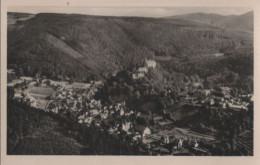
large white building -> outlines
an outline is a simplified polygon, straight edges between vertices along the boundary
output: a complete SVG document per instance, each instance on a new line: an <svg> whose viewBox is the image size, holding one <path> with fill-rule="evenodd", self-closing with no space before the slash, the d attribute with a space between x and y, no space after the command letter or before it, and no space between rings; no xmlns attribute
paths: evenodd
<svg viewBox="0 0 260 165"><path fill-rule="evenodd" d="M147 58L145 62L146 62L146 66L149 68L155 68L156 66L156 61L152 60L147 60Z"/></svg>

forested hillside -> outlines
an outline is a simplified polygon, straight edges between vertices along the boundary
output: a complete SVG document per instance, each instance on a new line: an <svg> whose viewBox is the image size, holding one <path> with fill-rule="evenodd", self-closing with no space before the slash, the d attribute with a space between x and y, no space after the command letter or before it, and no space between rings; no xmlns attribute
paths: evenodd
<svg viewBox="0 0 260 165"><path fill-rule="evenodd" d="M67 78L78 81L87 81L91 79L105 79L110 76L112 72L135 68L141 65L145 58L152 59L156 59L162 67L155 73L164 75L159 83L163 83L163 80L173 77L173 81L181 81L176 75L189 76L196 74L203 80L208 77L223 74L224 70L232 74L238 74L238 80L246 78L252 77L253 63L253 33L231 31L191 21L175 19L121 17L109 17L93 16L70 14L51 14L37 14L32 18L25 21L17 21L14 27L9 29L8 34L8 68L13 68L21 75L33 76L37 73L48 78L63 80ZM214 53L225 53L225 57L214 58ZM170 57L171 60L162 60ZM13 15L18 13L9 13Z"/></svg>

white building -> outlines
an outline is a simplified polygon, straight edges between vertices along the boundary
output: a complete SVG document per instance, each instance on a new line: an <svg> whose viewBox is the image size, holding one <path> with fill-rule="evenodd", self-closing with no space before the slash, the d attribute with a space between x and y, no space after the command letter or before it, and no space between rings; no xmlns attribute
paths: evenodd
<svg viewBox="0 0 260 165"><path fill-rule="evenodd" d="M144 73L134 73L133 75L132 73L132 78L135 79L139 79L144 77Z"/></svg>
<svg viewBox="0 0 260 165"><path fill-rule="evenodd" d="M146 66L149 68L155 68L156 66L156 61L152 60L146 60Z"/></svg>
<svg viewBox="0 0 260 165"><path fill-rule="evenodd" d="M14 70L12 69L7 69L7 73L10 74L15 74Z"/></svg>
<svg viewBox="0 0 260 165"><path fill-rule="evenodd" d="M199 146L197 142L198 141L195 141L194 146L196 148Z"/></svg>
<svg viewBox="0 0 260 165"><path fill-rule="evenodd" d="M97 85L103 85L103 82L101 81L95 81L94 84Z"/></svg>
<svg viewBox="0 0 260 165"><path fill-rule="evenodd" d="M85 118L84 123L91 124L91 123L93 119L93 117L87 117L89 118Z"/></svg>
<svg viewBox="0 0 260 165"><path fill-rule="evenodd" d="M123 124L122 125L122 130L123 130L127 132L132 128L132 123L131 122L127 122Z"/></svg>
<svg viewBox="0 0 260 165"><path fill-rule="evenodd" d="M141 73L147 73L148 72L148 68L146 67L140 67L140 69L139 67L137 71Z"/></svg>
<svg viewBox="0 0 260 165"><path fill-rule="evenodd" d="M120 111L120 116L122 116L126 113L124 113L124 109L121 108Z"/></svg>
<svg viewBox="0 0 260 165"><path fill-rule="evenodd" d="M22 80L31 81L34 79L31 77L20 77Z"/></svg>
<svg viewBox="0 0 260 165"><path fill-rule="evenodd" d="M90 115L95 116L99 115L99 111L95 109L91 110L89 112Z"/></svg>
<svg viewBox="0 0 260 165"><path fill-rule="evenodd" d="M214 56L217 57L224 56L224 53L215 53Z"/></svg>
<svg viewBox="0 0 260 165"><path fill-rule="evenodd" d="M145 137L151 135L151 130L147 127L146 127L143 132L142 136Z"/></svg>
<svg viewBox="0 0 260 165"><path fill-rule="evenodd" d="M183 144L182 139L179 139L178 145L177 148L180 149L181 149Z"/></svg>
<svg viewBox="0 0 260 165"><path fill-rule="evenodd" d="M244 106L240 105L236 105L231 103L228 104L229 108L230 108L234 110L240 111L241 110L248 110L248 108Z"/></svg>

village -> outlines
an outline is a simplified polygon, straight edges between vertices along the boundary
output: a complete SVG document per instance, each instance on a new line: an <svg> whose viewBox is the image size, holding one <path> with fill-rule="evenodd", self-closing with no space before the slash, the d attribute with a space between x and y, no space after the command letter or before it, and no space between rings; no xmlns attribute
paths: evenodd
<svg viewBox="0 0 260 165"><path fill-rule="evenodd" d="M106 132L113 135L123 137L123 140L128 140L132 144L142 144L142 148L143 152L153 155L180 155L211 155L209 150L200 146L203 141L213 142L217 139L211 135L201 134L193 131L188 128L182 128L175 126L176 118L168 118L164 115L156 114L144 114L133 109L128 108L125 101L119 102L111 105L107 105L102 104L101 100L95 99L95 95L105 84L101 81L93 81L86 83L55 81L44 78L20 77L20 79L14 80L7 85L14 88L14 99L27 103L33 107L45 110L45 111L65 115L72 112L77 118L79 124L84 124L88 126L93 125L102 131ZM182 102L183 104L195 107L207 106L212 109L217 108L225 111L229 110L238 111L247 111L249 102L253 100L253 94L241 95L237 98L232 97L230 93L231 88L222 86L217 88L211 89L196 88L195 90L189 91L186 95L180 96L173 102ZM141 80L147 73L149 69L156 69L156 62L152 60L145 60L145 66L138 68L136 72L132 73L132 80ZM165 93L165 97L171 94L171 89ZM12 70L8 70L8 74L14 74ZM167 106L175 106L175 104Z"/></svg>

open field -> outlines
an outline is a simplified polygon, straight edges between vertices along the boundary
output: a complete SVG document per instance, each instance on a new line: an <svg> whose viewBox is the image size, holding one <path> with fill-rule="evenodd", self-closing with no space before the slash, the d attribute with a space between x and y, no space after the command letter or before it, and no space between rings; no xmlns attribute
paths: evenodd
<svg viewBox="0 0 260 165"><path fill-rule="evenodd" d="M28 94L29 95L35 99L36 99L37 103L37 107L41 109L45 109L51 101L50 100L46 100L46 97L51 95L55 92L54 89L53 89L49 87L32 87L27 90Z"/></svg>
<svg viewBox="0 0 260 165"><path fill-rule="evenodd" d="M199 110L198 108L193 106L185 105L186 106L182 106L176 109L171 107L170 110L171 117L175 119L175 121L178 121L186 118L196 114L200 111Z"/></svg>
<svg viewBox="0 0 260 165"><path fill-rule="evenodd" d="M62 81L58 81L50 80L51 84L54 85L58 85L65 86L69 84L69 82Z"/></svg>
<svg viewBox="0 0 260 165"><path fill-rule="evenodd" d="M55 92L52 88L48 87L35 87L28 89L28 92L32 94L41 95L49 96L53 94Z"/></svg>
<svg viewBox="0 0 260 165"><path fill-rule="evenodd" d="M23 82L23 80L19 79L15 80L13 80L13 81L7 84L7 86L11 86L10 87L17 85L15 84L19 84Z"/></svg>
<svg viewBox="0 0 260 165"><path fill-rule="evenodd" d="M91 85L92 84L82 83L75 82L71 84L66 86L68 88L75 88L88 89Z"/></svg>

